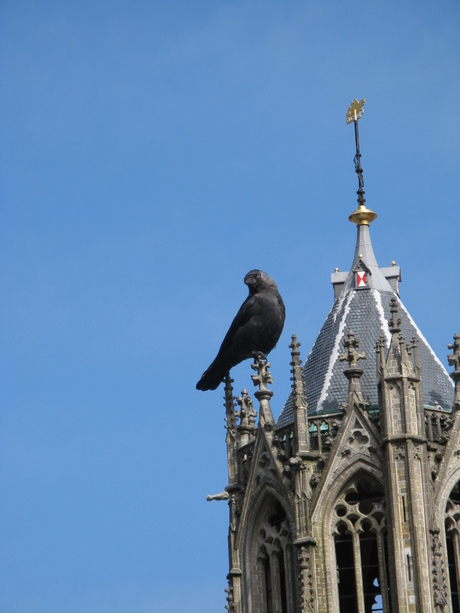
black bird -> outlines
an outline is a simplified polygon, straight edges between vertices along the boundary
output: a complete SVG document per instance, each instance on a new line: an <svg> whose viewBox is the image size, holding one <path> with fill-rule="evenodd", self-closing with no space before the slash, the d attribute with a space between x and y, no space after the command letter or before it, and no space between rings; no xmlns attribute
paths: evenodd
<svg viewBox="0 0 460 613"><path fill-rule="evenodd" d="M276 284L266 273L256 269L249 272L245 277L244 282L249 287L249 295L240 308L223 341L217 356L198 382L196 388L203 391L216 389L232 367L255 354L261 354L265 356L275 347L283 329L285 318L285 307Z"/></svg>

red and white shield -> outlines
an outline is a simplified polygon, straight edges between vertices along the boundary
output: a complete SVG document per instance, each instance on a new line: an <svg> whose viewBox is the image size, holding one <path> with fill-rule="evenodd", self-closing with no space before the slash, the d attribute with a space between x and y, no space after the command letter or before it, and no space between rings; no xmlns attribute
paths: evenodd
<svg viewBox="0 0 460 613"><path fill-rule="evenodd" d="M366 287L367 285L367 279L366 272L364 271L358 271L357 270L355 279L356 285L357 288Z"/></svg>

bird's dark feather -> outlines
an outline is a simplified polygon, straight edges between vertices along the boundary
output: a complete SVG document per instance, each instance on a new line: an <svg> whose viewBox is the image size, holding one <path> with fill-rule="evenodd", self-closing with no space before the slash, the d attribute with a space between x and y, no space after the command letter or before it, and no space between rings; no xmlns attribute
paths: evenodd
<svg viewBox="0 0 460 613"><path fill-rule="evenodd" d="M266 355L274 348L281 334L284 325L285 315L285 307L276 285L270 277L261 271L255 270L246 275L245 280L249 287L250 294L241 306L226 335L215 359L202 376L196 387L201 390L216 389L229 370L242 361L252 356L253 352L260 352Z"/></svg>

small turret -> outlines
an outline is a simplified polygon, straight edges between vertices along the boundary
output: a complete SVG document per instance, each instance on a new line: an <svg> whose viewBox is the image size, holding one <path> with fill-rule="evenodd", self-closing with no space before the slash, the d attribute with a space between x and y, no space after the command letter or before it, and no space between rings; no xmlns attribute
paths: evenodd
<svg viewBox="0 0 460 613"><path fill-rule="evenodd" d="M426 536L429 528L427 519L432 501L430 496L431 490L424 412L421 389L420 367L416 339L412 339L412 346L406 346L401 330L401 320L399 316L397 299L393 297L390 302L391 316L388 323L391 336L390 346L386 358L382 340L377 345L377 374L380 401L379 405L382 443L386 458L386 483L389 518L387 524L390 528L390 542L394 552L394 565L390 569L396 589L391 595L394 609L403 611L408 598L412 599L415 604L415 611L431 613L431 585L428 564L429 555Z"/></svg>

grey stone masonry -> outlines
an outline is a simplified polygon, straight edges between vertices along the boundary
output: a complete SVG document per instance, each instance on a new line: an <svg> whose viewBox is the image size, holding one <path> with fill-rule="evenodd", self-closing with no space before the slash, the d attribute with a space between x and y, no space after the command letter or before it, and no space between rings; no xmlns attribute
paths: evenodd
<svg viewBox="0 0 460 613"><path fill-rule="evenodd" d="M420 369L415 341L412 347L412 357L401 333L397 302L394 297L391 302L391 317L390 321L391 343L386 357L382 342L379 347L378 372L377 376L381 401L380 416L382 443L385 450L386 493L391 557L390 562L391 582L396 589L391 594L393 609L401 613L433 613L433 604L427 535L429 531L428 519L431 514L431 487L428 469L427 441L425 430L425 419L421 395Z"/></svg>

